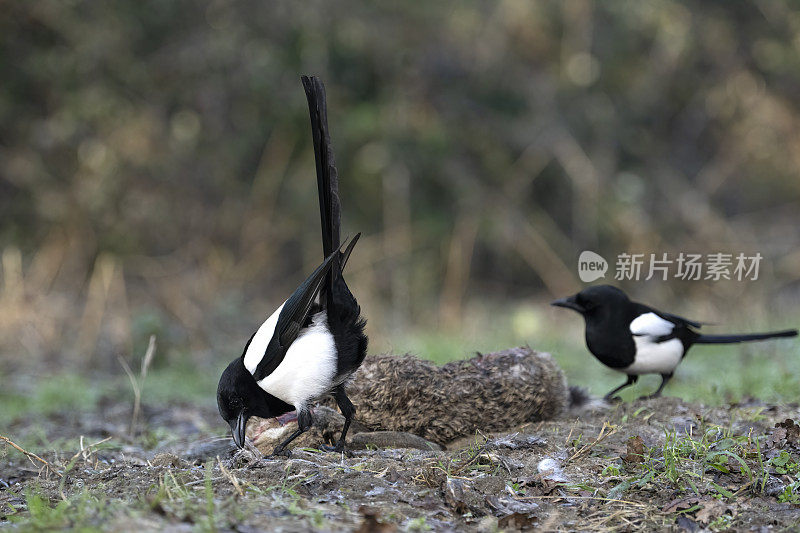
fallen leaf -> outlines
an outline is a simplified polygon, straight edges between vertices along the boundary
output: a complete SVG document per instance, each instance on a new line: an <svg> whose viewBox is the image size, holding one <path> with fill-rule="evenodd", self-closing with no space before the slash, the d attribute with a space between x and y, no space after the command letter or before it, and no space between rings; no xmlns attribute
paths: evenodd
<svg viewBox="0 0 800 533"><path fill-rule="evenodd" d="M640 436L633 436L628 439L627 444L627 453L622 458L624 462L633 464L644 462L644 458L645 448L643 440Z"/></svg>
<svg viewBox="0 0 800 533"><path fill-rule="evenodd" d="M794 445L800 444L800 426L792 419L787 418L784 422L777 423L775 428L780 428L786 430L786 437L787 443Z"/></svg>
<svg viewBox="0 0 800 533"><path fill-rule="evenodd" d="M704 525L708 525L722 515L728 513L733 514L732 508L727 504L714 498L707 496L692 496L684 498L677 499L668 503L662 510L664 513L673 513L680 512L682 517L686 517L690 514L694 514L694 520L698 523ZM687 522L680 527L692 530L692 525Z"/></svg>
<svg viewBox="0 0 800 533"><path fill-rule="evenodd" d="M549 479L542 479L541 482L541 495L550 495L558 488L562 487L563 483L558 481L556 481Z"/></svg>
<svg viewBox="0 0 800 533"><path fill-rule="evenodd" d="M782 448L785 446L787 438L787 433L786 429L782 428L775 428L767 440L767 448Z"/></svg>
<svg viewBox="0 0 800 533"><path fill-rule="evenodd" d="M676 499L666 504L662 510L664 513L672 513L684 510L689 509L705 501L708 497L689 496L691 497L688 497Z"/></svg>
<svg viewBox="0 0 800 533"><path fill-rule="evenodd" d="M788 446L794 448L800 449L800 426L792 419L787 418L782 422L777 423L771 433L766 440L766 449L782 449Z"/></svg>
<svg viewBox="0 0 800 533"><path fill-rule="evenodd" d="M700 523L706 525L710 523L730 510L729 506L720 500L712 499L711 500L703 502L702 507L695 515L695 519Z"/></svg>
<svg viewBox="0 0 800 533"><path fill-rule="evenodd" d="M498 520L498 527L502 529L519 530L530 530L535 529L538 519L534 516L523 513L515 512L504 516Z"/></svg>

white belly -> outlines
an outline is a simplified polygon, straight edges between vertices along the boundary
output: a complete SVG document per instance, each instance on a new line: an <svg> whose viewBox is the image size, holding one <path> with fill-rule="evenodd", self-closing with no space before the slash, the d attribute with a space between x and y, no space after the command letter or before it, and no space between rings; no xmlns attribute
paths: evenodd
<svg viewBox="0 0 800 533"><path fill-rule="evenodd" d="M683 353L683 345L679 339L673 339L660 343L653 342L651 337L645 336L634 336L634 340L636 345L636 357L634 362L626 368L621 369L621 371L630 375L648 374L652 373L665 374L671 374L681 361Z"/></svg>
<svg viewBox="0 0 800 533"><path fill-rule="evenodd" d="M259 386L268 393L299 409L305 407L307 403L327 394L332 387L337 367L337 359L333 335L328 331L326 312L321 312L313 316L311 325L301 331L288 350L281 364L270 374L258 382Z"/></svg>

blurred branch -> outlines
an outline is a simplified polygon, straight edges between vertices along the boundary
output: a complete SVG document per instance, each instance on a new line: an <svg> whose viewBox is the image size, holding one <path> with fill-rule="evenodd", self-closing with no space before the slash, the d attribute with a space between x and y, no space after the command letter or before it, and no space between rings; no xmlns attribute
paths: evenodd
<svg viewBox="0 0 800 533"><path fill-rule="evenodd" d="M442 286L439 307L439 319L442 326L446 328L452 328L457 326L461 320L463 308L463 298L469 279L473 252L478 231L478 221L474 213L462 210L456 220L450 242L447 265Z"/></svg>
<svg viewBox="0 0 800 533"><path fill-rule="evenodd" d="M111 285L117 265L116 259L108 254L102 254L96 260L90 278L83 315L80 321L77 345L79 351L89 355L93 355L100 332Z"/></svg>

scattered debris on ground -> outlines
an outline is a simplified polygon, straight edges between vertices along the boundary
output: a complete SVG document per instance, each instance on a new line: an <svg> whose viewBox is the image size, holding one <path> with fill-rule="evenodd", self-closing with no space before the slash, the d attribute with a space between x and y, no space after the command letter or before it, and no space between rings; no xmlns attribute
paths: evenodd
<svg viewBox="0 0 800 533"><path fill-rule="evenodd" d="M688 531L789 529L800 528L800 410L796 405L766 405L756 402L720 407L687 404L671 397L616 405L606 411L523 425L501 433L478 434L450 443L446 449L386 448L367 442L343 454L320 452L312 439L293 449L291 457L269 458L254 450L236 453L213 408L172 407L161 411L141 406L146 429L135 438L128 435L129 412L124 405L110 405L95 411L54 416L36 422L42 430L31 431L29 421L18 421L2 431L16 446L5 443L0 471L0 520L40 528L93 527L123 531L213 529L292 531L322 530L371 531L621 530L675 528Z"/></svg>

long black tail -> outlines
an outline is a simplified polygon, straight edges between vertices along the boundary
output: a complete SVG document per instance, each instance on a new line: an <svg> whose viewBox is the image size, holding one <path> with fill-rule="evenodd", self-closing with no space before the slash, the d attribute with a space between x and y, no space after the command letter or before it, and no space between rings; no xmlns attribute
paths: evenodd
<svg viewBox="0 0 800 533"><path fill-rule="evenodd" d="M302 76L302 81L307 98L311 120L312 134L315 156L322 231L323 253L325 258L340 248L340 225L341 209L338 190L338 177L328 128L325 87L317 76ZM332 287L335 280L341 273L340 257L336 257L322 291L326 300L326 308L330 308L333 304L332 297Z"/></svg>
<svg viewBox="0 0 800 533"><path fill-rule="evenodd" d="M724 344L745 342L758 341L783 337L794 337L798 335L798 330L793 329L791 330L785 330L774 332L750 334L730 335L701 335L693 342L703 344Z"/></svg>

